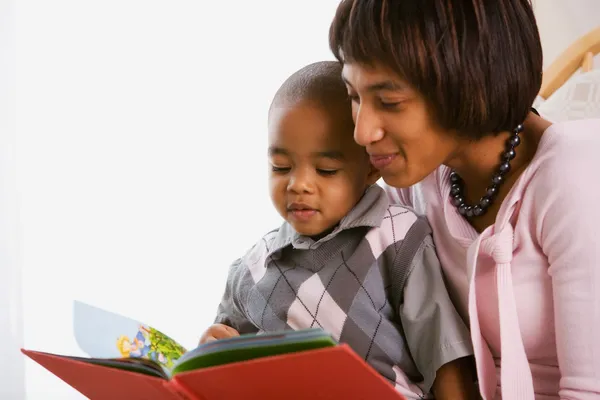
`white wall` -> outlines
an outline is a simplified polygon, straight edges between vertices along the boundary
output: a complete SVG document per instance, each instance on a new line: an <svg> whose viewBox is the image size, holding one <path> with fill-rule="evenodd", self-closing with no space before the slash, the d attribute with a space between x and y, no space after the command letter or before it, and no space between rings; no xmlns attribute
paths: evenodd
<svg viewBox="0 0 600 400"><path fill-rule="evenodd" d="M16 186L15 151L15 2L11 0L2 0L0 4L0 398L15 400L24 399L24 387L23 358L19 351L22 344L22 322L19 245L18 206Z"/></svg>
<svg viewBox="0 0 600 400"><path fill-rule="evenodd" d="M293 71L310 62L331 58L326 34L338 0L271 1L115 0L92 1L70 0L20 0L17 29L18 176L22 200L25 347L53 352L80 354L72 335L72 302L75 298L152 324L193 347L203 329L212 322L229 264L263 235L281 222L271 207L267 192L266 111L277 86ZM28 400L79 398L75 391L29 360L26 364Z"/></svg>
<svg viewBox="0 0 600 400"><path fill-rule="evenodd" d="M544 67L546 68L571 44L577 39L600 25L600 1L596 0L533 0L534 9L538 23L538 27L542 41L544 56Z"/></svg>

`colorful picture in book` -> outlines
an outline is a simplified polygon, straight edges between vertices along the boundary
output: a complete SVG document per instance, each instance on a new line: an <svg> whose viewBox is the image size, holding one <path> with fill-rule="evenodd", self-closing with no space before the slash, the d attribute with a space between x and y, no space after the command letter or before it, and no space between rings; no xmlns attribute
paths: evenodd
<svg viewBox="0 0 600 400"><path fill-rule="evenodd" d="M131 338L126 335L119 336L116 342L116 346L122 357L139 358L145 358L153 360L161 364L170 369L175 361L185 353L185 349L170 338L153 328L145 325L140 325L137 334Z"/></svg>

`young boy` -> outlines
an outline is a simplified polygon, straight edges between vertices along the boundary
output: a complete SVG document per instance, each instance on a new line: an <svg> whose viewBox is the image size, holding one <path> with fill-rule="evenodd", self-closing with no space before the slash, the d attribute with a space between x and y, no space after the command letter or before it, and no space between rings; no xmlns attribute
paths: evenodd
<svg viewBox="0 0 600 400"><path fill-rule="evenodd" d="M341 79L341 66L336 62L319 62L305 67L288 78L277 92L269 110L268 129L269 133L270 189L273 204L285 221L281 227L267 234L243 257L231 265L225 290L215 322L202 336L201 343L240 334L321 327L339 341L346 343L408 398L422 398L432 391L436 398L466 399L475 392L467 361L472 352L469 332L454 308L447 294L427 221L401 206L390 205L382 189L375 184L379 177L364 149L353 141L354 126L345 87Z"/></svg>

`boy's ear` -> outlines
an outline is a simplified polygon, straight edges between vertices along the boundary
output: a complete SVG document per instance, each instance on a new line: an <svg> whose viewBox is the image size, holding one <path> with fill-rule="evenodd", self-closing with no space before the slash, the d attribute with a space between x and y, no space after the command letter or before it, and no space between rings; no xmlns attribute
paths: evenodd
<svg viewBox="0 0 600 400"><path fill-rule="evenodd" d="M371 165L369 165L370 171L369 169L369 173L367 177L367 182L368 186L370 186L376 183L381 177L381 175L378 169Z"/></svg>

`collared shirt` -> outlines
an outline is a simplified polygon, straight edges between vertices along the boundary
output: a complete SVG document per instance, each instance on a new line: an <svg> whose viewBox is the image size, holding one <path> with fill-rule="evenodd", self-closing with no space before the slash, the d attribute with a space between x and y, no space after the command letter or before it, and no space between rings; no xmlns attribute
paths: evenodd
<svg viewBox="0 0 600 400"><path fill-rule="evenodd" d="M347 344L408 398L421 398L429 392L438 368L452 360L473 354L468 330L449 299L427 221L403 206L390 205L384 191L375 184L368 189L360 201L330 234L316 241L308 237L300 235L287 223L269 233L246 254L230 267L225 293L219 306L216 321L237 329L241 333L264 332L321 327L339 341Z"/></svg>

